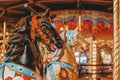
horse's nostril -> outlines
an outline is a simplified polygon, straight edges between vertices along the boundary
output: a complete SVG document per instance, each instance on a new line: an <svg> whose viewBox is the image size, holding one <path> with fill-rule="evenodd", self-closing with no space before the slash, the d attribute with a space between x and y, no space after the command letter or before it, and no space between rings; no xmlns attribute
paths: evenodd
<svg viewBox="0 0 120 80"><path fill-rule="evenodd" d="M58 48L62 48L63 46L63 41L62 40L58 40L56 45Z"/></svg>
<svg viewBox="0 0 120 80"><path fill-rule="evenodd" d="M58 44L63 44L63 42L64 41L60 40L59 39Z"/></svg>

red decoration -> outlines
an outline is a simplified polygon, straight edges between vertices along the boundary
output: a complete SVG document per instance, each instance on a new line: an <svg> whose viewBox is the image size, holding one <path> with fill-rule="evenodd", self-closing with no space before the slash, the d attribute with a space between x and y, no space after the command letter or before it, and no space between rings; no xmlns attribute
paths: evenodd
<svg viewBox="0 0 120 80"><path fill-rule="evenodd" d="M77 20L71 19L67 21L69 31L70 30L75 30L77 26Z"/></svg>
<svg viewBox="0 0 120 80"><path fill-rule="evenodd" d="M23 78L25 80L31 80L31 77L24 75Z"/></svg>
<svg viewBox="0 0 120 80"><path fill-rule="evenodd" d="M62 21L58 20L55 20L53 21L56 26L56 29L58 33L60 33L60 29L63 25Z"/></svg>
<svg viewBox="0 0 120 80"><path fill-rule="evenodd" d="M102 39L108 39L106 40L110 39L113 39L113 23L108 24L104 23L106 22L100 21L95 25L97 26L97 30L96 37Z"/></svg>
<svg viewBox="0 0 120 80"><path fill-rule="evenodd" d="M90 20L84 20L82 24L82 29L81 33L86 37L91 37L93 32L94 34L95 32L95 36L96 38L108 40L109 38L109 40L112 39L113 39L113 23L112 22L108 24L107 24L103 21L96 22L98 23L96 25ZM96 26L96 29L92 27L95 27ZM94 29L95 29L95 30L94 31Z"/></svg>
<svg viewBox="0 0 120 80"><path fill-rule="evenodd" d="M92 21L90 20L84 20L83 22L82 29L81 33L86 37L91 37L92 35L91 36L92 32L92 28L94 25Z"/></svg>

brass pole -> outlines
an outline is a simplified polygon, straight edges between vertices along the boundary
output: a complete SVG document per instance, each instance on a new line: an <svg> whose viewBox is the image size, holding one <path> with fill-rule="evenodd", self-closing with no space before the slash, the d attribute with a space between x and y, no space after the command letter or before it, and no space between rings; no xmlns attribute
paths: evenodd
<svg viewBox="0 0 120 80"><path fill-rule="evenodd" d="M1 9L2 11L0 15L1 18L5 13L5 9L0 7L0 11Z"/></svg>
<svg viewBox="0 0 120 80"><path fill-rule="evenodd" d="M119 20L120 22L120 15L119 17L120 11L119 9L120 5L120 1L118 0L113 0L113 8L114 6L113 14L114 14L113 18L114 22L113 20L114 24L114 47L113 60L113 80L119 80L120 78L120 70L119 72L120 68L120 57L119 59L120 55L120 39L119 41L120 33L120 25Z"/></svg>
<svg viewBox="0 0 120 80"><path fill-rule="evenodd" d="M0 55L0 63L1 65L4 60L5 56L5 51L6 39L6 22L4 18L3 27L3 33L2 34L3 38L2 49L1 53L2 52Z"/></svg>
<svg viewBox="0 0 120 80"><path fill-rule="evenodd" d="M92 65L91 70L92 74L93 72L92 76L92 80L97 80L99 76L97 73L98 73L98 66L95 65L98 65L98 61L97 57L98 59L97 48L97 42L98 41L94 40L92 42L92 51L91 55L92 53L92 58L91 59L93 67Z"/></svg>
<svg viewBox="0 0 120 80"><path fill-rule="evenodd" d="M3 28L3 52L5 55L5 51L6 39L6 19L4 17Z"/></svg>

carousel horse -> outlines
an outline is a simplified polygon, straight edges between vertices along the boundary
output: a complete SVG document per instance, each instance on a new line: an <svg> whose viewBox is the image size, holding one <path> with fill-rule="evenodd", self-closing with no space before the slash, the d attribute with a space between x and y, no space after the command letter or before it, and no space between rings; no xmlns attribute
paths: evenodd
<svg viewBox="0 0 120 80"><path fill-rule="evenodd" d="M51 22L51 18L54 18L49 16L49 9L47 9L44 15L41 16L35 15L23 18L18 22L14 28L10 37L6 51L5 60L1 66L0 67L0 80L43 80L41 74L42 76L43 67L42 62L42 58L39 52L40 52L38 48L38 44L36 43L40 42L46 45L47 49L50 51L54 52L55 50L63 47L63 41L59 35L53 27L52 29ZM39 73L40 72L42 73Z"/></svg>
<svg viewBox="0 0 120 80"><path fill-rule="evenodd" d="M112 64L112 49L109 45L108 47L108 44L106 44L102 45L102 46L98 48L98 51L100 56L101 64Z"/></svg>
<svg viewBox="0 0 120 80"><path fill-rule="evenodd" d="M77 66L75 58L74 53L70 46L68 46L67 38L66 33L64 30L60 35L65 44L62 45L64 46L60 49L58 49L54 52L50 52L46 50L48 49L45 49L44 45L41 44L40 48L41 50L39 51L44 52L43 59L44 68L45 76L45 80L77 80L78 77ZM43 48L43 49L41 48L42 46Z"/></svg>

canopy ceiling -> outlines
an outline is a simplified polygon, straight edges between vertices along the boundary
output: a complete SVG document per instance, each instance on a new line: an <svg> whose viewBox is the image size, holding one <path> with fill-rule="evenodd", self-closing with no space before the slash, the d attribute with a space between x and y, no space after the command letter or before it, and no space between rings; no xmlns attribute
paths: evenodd
<svg viewBox="0 0 120 80"><path fill-rule="evenodd" d="M0 0L0 17L0 22L3 22L3 17L6 17L7 21L7 23L13 24L17 22L21 17L23 17L27 16L31 14L31 11L30 10L25 8L24 5L24 4L28 4L31 7L36 11L38 12L42 12L45 11L46 8L50 8L52 11L61 10L97 10L101 11L108 12L112 13L113 9L113 0ZM2 12L4 15L1 14Z"/></svg>
<svg viewBox="0 0 120 80"><path fill-rule="evenodd" d="M47 8L48 7L52 10L62 10L67 9L65 10L70 9L77 9L79 6L79 9L92 10L97 10L109 12L113 12L112 11L113 0L2 0L4 1L0 0L0 6L1 8L5 8L6 12L7 12L6 16L13 16L13 18L15 14L20 16L27 15L29 14L29 10L26 10L24 6L25 3L29 4L32 8L39 12L40 12Z"/></svg>

